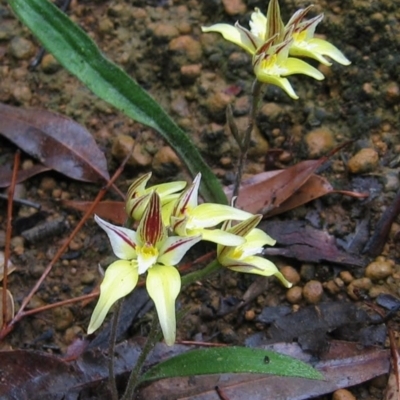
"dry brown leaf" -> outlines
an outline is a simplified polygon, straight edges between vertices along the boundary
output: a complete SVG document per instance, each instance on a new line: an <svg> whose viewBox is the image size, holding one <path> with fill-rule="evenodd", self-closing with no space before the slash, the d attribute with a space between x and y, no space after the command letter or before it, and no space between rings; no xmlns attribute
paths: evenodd
<svg viewBox="0 0 400 400"><path fill-rule="evenodd" d="M49 111L37 109L26 109L7 105L0 103L0 133L24 151L45 165L71 178L87 182L109 181L109 176L105 157L98 147L92 136L85 128L69 118Z"/></svg>

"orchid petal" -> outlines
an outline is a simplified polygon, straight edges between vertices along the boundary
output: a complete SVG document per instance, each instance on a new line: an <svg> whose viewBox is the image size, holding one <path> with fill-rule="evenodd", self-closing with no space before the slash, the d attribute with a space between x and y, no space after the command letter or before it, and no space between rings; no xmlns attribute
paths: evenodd
<svg viewBox="0 0 400 400"><path fill-rule="evenodd" d="M127 193L127 200L133 199L143 195L144 193L145 195L145 188L148 182L152 175L151 171L141 176L132 183L129 187Z"/></svg>
<svg viewBox="0 0 400 400"><path fill-rule="evenodd" d="M154 302L166 344L170 346L174 344L176 335L176 326L175 301L180 291L181 285L181 279L178 270L174 267L170 266L156 265L150 269L149 268L146 284L147 291Z"/></svg>
<svg viewBox="0 0 400 400"><path fill-rule="evenodd" d="M309 46L315 46L316 51L321 54L329 57L339 63L343 65L350 65L351 63L337 47L327 41L317 38L313 38L308 41Z"/></svg>
<svg viewBox="0 0 400 400"><path fill-rule="evenodd" d="M145 245L137 247L137 255L138 273L141 274L145 273L145 272L157 262L158 258L159 252L157 248L151 245L147 244L145 244Z"/></svg>
<svg viewBox="0 0 400 400"><path fill-rule="evenodd" d="M173 210L176 204L177 198L180 196L178 195L175 197L170 197L168 201L162 201L161 211L162 215L162 219L163 223L166 227L170 226L170 221Z"/></svg>
<svg viewBox="0 0 400 400"><path fill-rule="evenodd" d="M281 38L284 32L284 25L281 16L279 4L278 0L270 0L268 7L266 19L267 19L266 34L265 39L270 38L277 34L277 41Z"/></svg>
<svg viewBox="0 0 400 400"><path fill-rule="evenodd" d="M235 271L248 273L260 275L265 276L269 276L273 275L277 277L281 281L284 286L288 288L292 287L292 284L286 280L282 274L272 262L268 260L261 257L253 256L245 259L249 267L243 266L229 266L228 268Z"/></svg>
<svg viewBox="0 0 400 400"><path fill-rule="evenodd" d="M287 72L283 74L281 74L285 76L295 74L303 74L311 77L318 80L322 80L324 79L324 75L319 71L318 70L307 63L301 60L294 58L289 57L286 61L285 66L287 70Z"/></svg>
<svg viewBox="0 0 400 400"><path fill-rule="evenodd" d="M150 199L150 193L149 193L127 201L126 204L126 211L127 215L134 219L136 221L140 221L146 209Z"/></svg>
<svg viewBox="0 0 400 400"><path fill-rule="evenodd" d="M201 173L198 173L191 185L182 193L176 204L172 214L176 217L184 217L188 213L190 213L192 209L196 207L198 203L198 192L201 179Z"/></svg>
<svg viewBox="0 0 400 400"><path fill-rule="evenodd" d="M158 262L165 265L174 265L178 264L189 249L195 244L202 240L202 236L200 235L196 236L186 237L180 237L176 236L170 237L165 241L159 251Z"/></svg>
<svg viewBox="0 0 400 400"><path fill-rule="evenodd" d="M225 40L229 41L240 47L249 53L253 55L255 51L262 43L262 39L256 36L251 32L237 24L234 26L226 24L221 23L206 27L201 28L204 33L213 32L219 33L223 36Z"/></svg>
<svg viewBox="0 0 400 400"><path fill-rule="evenodd" d="M255 73L257 78L260 82L269 83L279 87L285 91L290 97L294 99L298 99L299 98L294 91L292 87L287 78L282 78L278 76L274 76L268 73L268 71L265 71L260 68L261 69L255 69Z"/></svg>
<svg viewBox="0 0 400 400"><path fill-rule="evenodd" d="M229 232L242 237L247 236L258 224L261 220L262 219L262 215L256 214L258 215L253 215L249 218L230 228Z"/></svg>
<svg viewBox="0 0 400 400"><path fill-rule="evenodd" d="M99 226L104 230L109 238L114 254L119 258L123 260L130 260L136 257L137 235L135 231L125 228L114 225L103 220L99 216L95 215L94 219Z"/></svg>
<svg viewBox="0 0 400 400"><path fill-rule="evenodd" d="M149 202L138 227L137 232L138 238L138 242L142 245L151 245L156 247L166 239L167 235L166 229L164 225L163 225L161 209L160 198L156 192L152 192L150 197Z"/></svg>
<svg viewBox="0 0 400 400"><path fill-rule="evenodd" d="M169 202L168 196L184 189L187 184L185 181L172 181L174 182L169 182L156 185L155 185L148 189L149 190L155 190L158 194L160 196L162 204L165 197Z"/></svg>
<svg viewBox="0 0 400 400"><path fill-rule="evenodd" d="M253 35L263 40L267 39L266 33L267 23L267 19L265 15L261 12L259 8L255 8L255 10L251 15L251 19L249 23L251 32Z"/></svg>
<svg viewBox="0 0 400 400"><path fill-rule="evenodd" d="M211 203L203 203L192 210L190 214L190 219L188 223L188 229L205 228L214 226L228 219L231 220L244 220L252 216L252 214L242 210L226 205L217 204Z"/></svg>
<svg viewBox="0 0 400 400"><path fill-rule="evenodd" d="M138 271L134 264L134 263L122 260L118 260L110 265L106 270L103 282L100 286L100 297L91 317L90 323L88 329L88 334L90 334L97 330L103 322L111 306L119 299L132 292L136 285L138 280Z"/></svg>
<svg viewBox="0 0 400 400"><path fill-rule="evenodd" d="M241 245L245 243L245 239L241 237L225 231L221 229L202 229L198 231L201 231L203 240L208 241L222 245L227 246L237 246Z"/></svg>
<svg viewBox="0 0 400 400"><path fill-rule="evenodd" d="M246 235L246 239L247 241L245 245L246 247L248 242L250 244L251 242L251 247L258 248L258 247L262 247L266 245L273 246L276 244L276 240L270 237L267 233L260 229L256 228L250 232Z"/></svg>

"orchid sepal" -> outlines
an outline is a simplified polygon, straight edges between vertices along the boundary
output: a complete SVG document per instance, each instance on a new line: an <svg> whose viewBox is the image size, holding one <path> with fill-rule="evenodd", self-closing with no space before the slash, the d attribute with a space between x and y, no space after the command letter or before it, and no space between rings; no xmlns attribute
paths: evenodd
<svg viewBox="0 0 400 400"><path fill-rule="evenodd" d="M160 324L166 344L170 346L174 344L176 335L176 327L175 304L176 299L180 291L181 285L181 280L179 272L175 267L160 265L156 265L148 271L148 276L146 282L146 288L150 296L155 304Z"/></svg>
<svg viewBox="0 0 400 400"><path fill-rule="evenodd" d="M137 235L135 231L122 227L117 226L107 222L96 215L95 214L94 218L96 222L106 233L110 241L114 254L119 258L125 260L129 260L135 258L136 256Z"/></svg>
<svg viewBox="0 0 400 400"><path fill-rule="evenodd" d="M103 281L100 286L100 297L92 314L88 329L88 334L90 334L97 330L103 322L109 310L116 301L133 291L137 284L138 280L138 271L134 261L117 260L107 268Z"/></svg>

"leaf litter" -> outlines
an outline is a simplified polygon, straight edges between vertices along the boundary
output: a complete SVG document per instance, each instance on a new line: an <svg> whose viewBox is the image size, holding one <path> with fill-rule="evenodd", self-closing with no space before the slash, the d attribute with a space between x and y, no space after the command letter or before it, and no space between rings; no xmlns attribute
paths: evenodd
<svg viewBox="0 0 400 400"><path fill-rule="evenodd" d="M109 176L105 157L98 147L92 135L83 127L71 119L56 113L45 110L20 108L0 103L0 133L28 154L38 160L47 167L55 170L73 179L90 182L109 181ZM36 166L35 173L43 172L40 168Z"/></svg>

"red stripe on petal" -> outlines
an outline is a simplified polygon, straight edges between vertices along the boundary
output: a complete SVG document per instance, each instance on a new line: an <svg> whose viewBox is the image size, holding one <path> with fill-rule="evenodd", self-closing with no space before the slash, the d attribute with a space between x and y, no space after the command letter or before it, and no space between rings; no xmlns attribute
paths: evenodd
<svg viewBox="0 0 400 400"><path fill-rule="evenodd" d="M152 192L150 199L145 212L138 228L137 232L143 245L145 244L155 246L165 239L166 235L166 231L162 221L161 204L159 195L155 192Z"/></svg>

